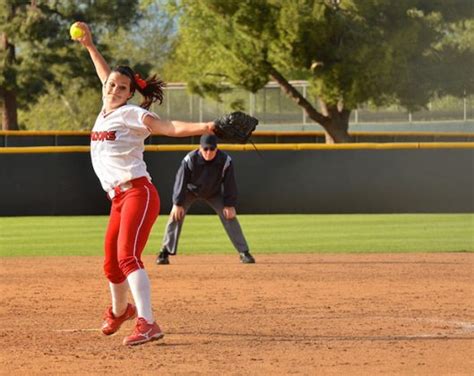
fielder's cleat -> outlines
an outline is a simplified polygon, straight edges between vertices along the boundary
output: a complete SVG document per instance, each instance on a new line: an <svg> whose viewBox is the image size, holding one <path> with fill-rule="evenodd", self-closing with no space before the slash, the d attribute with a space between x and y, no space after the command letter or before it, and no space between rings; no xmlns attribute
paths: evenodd
<svg viewBox="0 0 474 376"><path fill-rule="evenodd" d="M156 262L157 265L165 265L170 264L169 259L169 254L167 250L165 249L163 249L159 254L157 257Z"/></svg>
<svg viewBox="0 0 474 376"><path fill-rule="evenodd" d="M243 252L239 253L240 257L240 259L241 263L248 264L254 264L255 262L255 260L253 256L247 251L248 252Z"/></svg>
<svg viewBox="0 0 474 376"><path fill-rule="evenodd" d="M118 331L123 323L124 322L133 318L136 317L136 307L129 303L124 314L119 317L115 317L112 311L112 307L109 307L106 311L104 315L104 322L101 329L102 333L106 335L111 335Z"/></svg>
<svg viewBox="0 0 474 376"><path fill-rule="evenodd" d="M165 336L156 322L150 324L143 318L139 317L136 324L135 328L133 332L130 336L124 338L123 345L129 345L129 346L142 344L148 342L161 339Z"/></svg>

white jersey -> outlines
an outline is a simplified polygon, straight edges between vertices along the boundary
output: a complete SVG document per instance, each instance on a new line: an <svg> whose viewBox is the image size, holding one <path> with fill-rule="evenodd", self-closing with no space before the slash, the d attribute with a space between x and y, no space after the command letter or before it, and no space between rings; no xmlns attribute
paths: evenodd
<svg viewBox="0 0 474 376"><path fill-rule="evenodd" d="M142 108L135 105L130 105L126 104L106 114L102 110L97 118L91 134L91 156L93 168L101 183L103 189L108 192L118 185L140 177L146 177L151 180L149 173L147 172L146 165L143 159L144 147L144 140L150 135L150 131L143 122L146 114L157 118L157 115Z"/></svg>

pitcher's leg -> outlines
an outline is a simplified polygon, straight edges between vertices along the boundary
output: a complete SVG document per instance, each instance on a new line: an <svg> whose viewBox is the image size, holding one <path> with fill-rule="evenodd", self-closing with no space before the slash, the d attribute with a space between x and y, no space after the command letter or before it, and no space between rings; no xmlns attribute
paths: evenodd
<svg viewBox="0 0 474 376"><path fill-rule="evenodd" d="M104 271L109 283L112 305L105 310L104 319L101 329L102 333L106 335L111 335L118 331L123 323L128 320L133 319L136 315L136 307L132 304L128 303L128 290L129 286L125 275L120 267L118 245L118 241L120 232L122 209L122 201L116 198L112 203L108 225L105 238L105 244Z"/></svg>
<svg viewBox="0 0 474 376"><path fill-rule="evenodd" d="M120 204L119 206L116 202L111 205L110 215L105 237L104 246L104 261L103 265L104 273L109 282L115 284L119 284L125 281L126 277L120 268L118 258L118 239L120 227L121 215Z"/></svg>
<svg viewBox="0 0 474 376"><path fill-rule="evenodd" d="M109 282L109 286L111 294L112 302L112 312L115 317L118 317L123 315L127 309L128 303L128 293L129 287L128 282L126 279L124 282L117 284Z"/></svg>
<svg viewBox="0 0 474 376"><path fill-rule="evenodd" d="M152 184L146 184L140 187L133 188L123 194L121 199L123 200L121 222L118 243L119 264L122 271L127 278L133 298L135 302L138 315L150 323L154 322L151 304L150 283L141 258L143 250L145 246L154 223L158 215L160 203L158 193Z"/></svg>
<svg viewBox="0 0 474 376"><path fill-rule="evenodd" d="M118 239L118 257L121 270L127 276L134 271L140 269L144 268L141 256L147 241L153 225L158 215L160 206L160 202L158 194L154 187L150 184L139 188L134 188L124 193L121 217L120 229Z"/></svg>
<svg viewBox="0 0 474 376"><path fill-rule="evenodd" d="M162 338L163 334L160 328L154 320L151 299L150 282L142 261L141 256L154 223L159 213L160 203L158 194L154 186L148 181L141 186L132 188L124 193L124 204L118 245L119 253L119 262L122 269L127 278L136 307L138 318L132 334L124 338L123 345L134 345L147 342L151 340Z"/></svg>

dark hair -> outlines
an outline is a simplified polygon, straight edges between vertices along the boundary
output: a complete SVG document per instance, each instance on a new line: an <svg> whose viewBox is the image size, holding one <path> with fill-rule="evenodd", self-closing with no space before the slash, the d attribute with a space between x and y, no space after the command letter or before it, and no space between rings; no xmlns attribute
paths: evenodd
<svg viewBox="0 0 474 376"><path fill-rule="evenodd" d="M160 105L163 101L163 88L167 85L155 75L154 75L144 80L137 74L128 66L117 66L111 71L117 72L128 77L132 83L130 87L132 94L137 91L144 97L139 106L148 110L153 103L158 101Z"/></svg>

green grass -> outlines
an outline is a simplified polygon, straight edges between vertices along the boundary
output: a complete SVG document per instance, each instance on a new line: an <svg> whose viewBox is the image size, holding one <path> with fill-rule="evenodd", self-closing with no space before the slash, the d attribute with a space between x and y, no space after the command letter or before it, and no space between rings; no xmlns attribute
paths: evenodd
<svg viewBox="0 0 474 376"><path fill-rule="evenodd" d="M239 219L252 251L257 254L262 253L371 252L417 252L474 251L474 214L421 214L363 215L240 215ZM0 217L0 257L11 256L58 256L81 255L102 255L103 239L108 218L104 216L83 216L79 217ZM216 215L191 215L186 218L180 242L180 254L222 254L235 252ZM145 250L145 254L152 254L159 250L167 216L163 214L158 220Z"/></svg>

